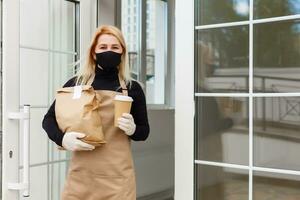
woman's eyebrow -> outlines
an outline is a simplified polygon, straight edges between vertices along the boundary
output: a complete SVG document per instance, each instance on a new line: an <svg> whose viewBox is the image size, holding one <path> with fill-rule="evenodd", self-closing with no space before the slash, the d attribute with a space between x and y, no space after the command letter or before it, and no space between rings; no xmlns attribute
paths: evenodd
<svg viewBox="0 0 300 200"><path fill-rule="evenodd" d="M97 46L106 46L109 45L105 43L101 43ZM111 46L121 46L118 44L111 44Z"/></svg>

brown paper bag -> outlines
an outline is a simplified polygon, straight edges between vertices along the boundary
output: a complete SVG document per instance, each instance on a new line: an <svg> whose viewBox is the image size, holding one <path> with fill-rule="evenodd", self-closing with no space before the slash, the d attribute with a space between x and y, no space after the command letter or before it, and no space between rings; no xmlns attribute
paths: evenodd
<svg viewBox="0 0 300 200"><path fill-rule="evenodd" d="M96 93L91 85L80 85L82 86L67 87L58 89L55 96L56 98L55 108L56 118L59 127L63 133L71 131L81 132L87 135L81 139L82 141L95 146L100 146L105 143L104 136L101 119L99 112L100 100L96 98ZM59 149L65 149L60 147Z"/></svg>

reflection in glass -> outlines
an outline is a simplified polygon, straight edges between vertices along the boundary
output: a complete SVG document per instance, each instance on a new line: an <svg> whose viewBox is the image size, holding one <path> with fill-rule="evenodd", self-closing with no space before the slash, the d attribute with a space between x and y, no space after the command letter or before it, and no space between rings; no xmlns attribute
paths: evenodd
<svg viewBox="0 0 300 200"><path fill-rule="evenodd" d="M138 0L123 0L121 1L122 5L122 31L124 35L126 42L128 51L129 59L129 66L131 67L132 77L133 79L138 80L138 72L139 56L140 58L139 51L139 29L140 29L139 25L140 15L138 11L139 11L139 4Z"/></svg>
<svg viewBox="0 0 300 200"><path fill-rule="evenodd" d="M63 51L75 52L75 26L75 3L66 1L56 0L51 0L50 3L50 13L51 11L50 20L50 29L49 27L50 42L49 44L51 49Z"/></svg>
<svg viewBox="0 0 300 200"><path fill-rule="evenodd" d="M254 125L253 129L254 131L254 166L296 170L300 170L300 159L294 159L299 157L300 153L300 97L268 97L266 98L254 98L254 111L253 109Z"/></svg>
<svg viewBox="0 0 300 200"><path fill-rule="evenodd" d="M253 183L253 199L256 200L296 200L300 199L300 192L299 188L300 182L300 177L298 176L282 174L269 173L265 172L254 172Z"/></svg>
<svg viewBox="0 0 300 200"><path fill-rule="evenodd" d="M255 19L262 18L276 17L289 15L300 14L300 0L254 0L254 17Z"/></svg>
<svg viewBox="0 0 300 200"><path fill-rule="evenodd" d="M147 5L146 28L146 45L147 49L146 56L146 91L147 103L154 104L164 104L165 102L164 96L165 92L165 73L167 57L167 20L167 2L160 0L147 0Z"/></svg>
<svg viewBox="0 0 300 200"><path fill-rule="evenodd" d="M142 9L141 1L137 0L122 0L122 31L126 40L129 56L129 64L131 68L131 74L133 79L138 80L143 80L143 77L137 77L140 75L144 75L140 73L144 67L146 68L146 95L147 103L154 104L165 104L165 73L167 61L167 2L162 0L147 0L145 8L146 18L145 31L146 55L145 66L140 66L144 58L143 58L140 52L141 52L143 48L140 38L142 34L141 17L140 9Z"/></svg>
<svg viewBox="0 0 300 200"><path fill-rule="evenodd" d="M197 9L196 13L198 13L197 20L199 21L195 24L197 25L203 25L220 23L231 22L241 21L248 20L249 18L249 0L199 0L198 3L196 10Z"/></svg>
<svg viewBox="0 0 300 200"><path fill-rule="evenodd" d="M48 176L49 184L49 195L52 196L48 199L55 200L59 200L61 199L60 196L62 192L67 174L68 168L68 162L60 162L58 163L49 165L49 172Z"/></svg>
<svg viewBox="0 0 300 200"><path fill-rule="evenodd" d="M196 115L197 117L196 122L197 126L196 147L197 145L196 159L200 160L204 160L248 165L248 118L248 102L247 98L211 97L198 97L196 101L197 105Z"/></svg>
<svg viewBox="0 0 300 200"><path fill-rule="evenodd" d="M50 78L49 76L50 83L53 88L52 92L50 94L50 101L52 101L54 93L57 88L59 88L65 83L72 77L74 76L75 70L75 65L74 67L75 60L74 55L71 54L51 53L49 55L49 62L50 74L49 72Z"/></svg>
<svg viewBox="0 0 300 200"><path fill-rule="evenodd" d="M248 200L248 170L242 170L229 168L225 168L210 166L197 165L196 188L197 188L196 193L196 199L199 200Z"/></svg>
<svg viewBox="0 0 300 200"><path fill-rule="evenodd" d="M216 29L202 30L198 31L198 38L196 42L197 69L196 70L197 92L248 92L248 76L249 56L248 58L249 50L249 31L248 26L237 26L239 27L220 28Z"/></svg>
<svg viewBox="0 0 300 200"><path fill-rule="evenodd" d="M254 75L254 92L300 92L300 80L299 76L300 72L300 20L294 20L290 21L259 24L254 25Z"/></svg>

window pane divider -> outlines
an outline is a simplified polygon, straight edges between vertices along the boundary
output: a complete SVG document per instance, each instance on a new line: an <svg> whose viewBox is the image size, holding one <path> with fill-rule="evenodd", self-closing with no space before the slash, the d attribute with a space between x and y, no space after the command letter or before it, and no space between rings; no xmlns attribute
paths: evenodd
<svg viewBox="0 0 300 200"><path fill-rule="evenodd" d="M244 21L230 22L213 24L205 25L200 25L195 27L196 30L200 30L218 28L232 27L236 26L249 25L250 23L255 24L259 24L273 22L288 21L286 20L300 19L300 14L295 14L297 15L290 15L286 16L274 17L269 18L248 20Z"/></svg>
<svg viewBox="0 0 300 200"><path fill-rule="evenodd" d="M39 163L31 164L30 165L31 169L33 167L38 167L48 165L58 164L66 162L68 162L71 160L69 159L59 159L61 160L56 160ZM19 166L20 171L22 168L23 170L23 166Z"/></svg>
<svg viewBox="0 0 300 200"><path fill-rule="evenodd" d="M276 17L267 18L263 19L257 19L253 20L253 24L258 24L272 22L286 21L287 20L300 19L300 14L295 14L297 15L291 15Z"/></svg>
<svg viewBox="0 0 300 200"><path fill-rule="evenodd" d="M56 50L47 48L43 48L28 46L24 45L20 45L20 48L27 49L42 51L53 53L67 54L70 55L77 55L77 52L67 51Z"/></svg>
<svg viewBox="0 0 300 200"><path fill-rule="evenodd" d="M300 93L293 92L295 93L252 93L254 94L246 93L195 93L195 96L198 97L251 97L249 96L258 97L300 97Z"/></svg>
<svg viewBox="0 0 300 200"><path fill-rule="evenodd" d="M198 97L249 97L249 94L247 93L195 93L195 96Z"/></svg>
<svg viewBox="0 0 300 200"><path fill-rule="evenodd" d="M253 171L262 172L275 173L279 174L294 175L300 176L300 171L294 170L279 169L271 168L263 167L259 167L253 166Z"/></svg>
<svg viewBox="0 0 300 200"><path fill-rule="evenodd" d="M209 161L199 160L195 160L195 164L207 165L209 166L224 167L229 168L240 169L249 170L249 166L245 165L234 164L226 163L217 162Z"/></svg>
<svg viewBox="0 0 300 200"><path fill-rule="evenodd" d="M248 170L251 168L247 165L233 164L229 163L217 162L201 160L195 160L195 164L202 165L212 166L228 168L239 169L244 170ZM291 175L295 175L300 176L300 171L295 170L279 169L274 168L262 167L253 166L252 169L253 171L258 172L262 172L273 173Z"/></svg>
<svg viewBox="0 0 300 200"><path fill-rule="evenodd" d="M196 26L195 28L196 30L211 29L216 28L231 27L244 25L248 25L249 23L249 21L237 21L239 22L234 22L222 23L216 24L204 25Z"/></svg>
<svg viewBox="0 0 300 200"><path fill-rule="evenodd" d="M146 53L147 49L146 44L146 19L146 10L147 8L146 1L141 1L138 3L139 9L138 15L140 16L140 21L138 21L139 25L139 42L138 40L139 46L139 53L140 53L139 57L138 76L138 80L145 86L146 86L146 64L147 66L146 57L147 56ZM146 87L144 89L145 94L146 92Z"/></svg>
<svg viewBox="0 0 300 200"><path fill-rule="evenodd" d="M253 90L253 74L254 76L253 69L253 40L253 26L254 4L254 0L249 0L249 18L250 22L249 27L249 81L248 79L249 83L248 82L249 87L248 112L249 116L248 120L249 126L248 124L249 130L248 128L249 134L249 163L249 171L248 194L249 192L248 197L249 200L253 200L253 161L254 163L253 154L253 148L254 144L253 137Z"/></svg>

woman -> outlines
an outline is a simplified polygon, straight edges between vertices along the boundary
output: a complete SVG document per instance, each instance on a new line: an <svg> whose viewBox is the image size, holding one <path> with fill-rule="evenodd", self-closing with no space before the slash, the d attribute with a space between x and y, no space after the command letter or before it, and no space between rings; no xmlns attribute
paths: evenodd
<svg viewBox="0 0 300 200"><path fill-rule="evenodd" d="M95 148L94 146L78 140L86 135L84 133L74 132L70 132L62 133L57 124L55 116L55 100L44 117L43 122L43 128L47 133L49 138L57 144L73 152L65 185L61 198L63 200L136 200L136 186L134 169L130 145L131 140L139 141L144 140L148 137L149 131L145 96L141 87L136 81L131 80L130 75L129 68L127 64L128 55L124 39L120 30L115 27L106 25L98 28L93 36L90 47L87 53L86 63L82 69L77 75L65 83L63 87L68 87L80 84L86 84L91 82L94 89L101 97L100 114L104 132L107 143L100 147ZM131 96L134 100L132 106L130 114L124 114L118 120L118 127L114 127L114 105L113 100L116 94L122 94Z"/></svg>

